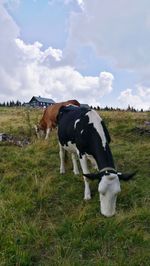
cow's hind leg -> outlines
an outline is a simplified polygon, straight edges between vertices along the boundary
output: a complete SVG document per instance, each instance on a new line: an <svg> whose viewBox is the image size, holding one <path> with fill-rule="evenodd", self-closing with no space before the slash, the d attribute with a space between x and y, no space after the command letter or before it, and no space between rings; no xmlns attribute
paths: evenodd
<svg viewBox="0 0 150 266"><path fill-rule="evenodd" d="M65 173L65 151L61 144L59 142L59 148L60 148L59 152L60 158L60 173L63 174Z"/></svg>

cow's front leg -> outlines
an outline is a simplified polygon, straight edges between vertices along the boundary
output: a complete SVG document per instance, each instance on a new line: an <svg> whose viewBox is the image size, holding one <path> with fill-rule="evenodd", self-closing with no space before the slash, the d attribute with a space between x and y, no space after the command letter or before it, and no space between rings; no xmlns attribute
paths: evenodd
<svg viewBox="0 0 150 266"><path fill-rule="evenodd" d="M46 132L45 140L47 140L51 131L51 130L52 129L48 128L47 127Z"/></svg>
<svg viewBox="0 0 150 266"><path fill-rule="evenodd" d="M83 175L84 182L85 186L84 195L84 199L87 200L91 199L91 193L89 183L87 178ZM85 155L83 155L81 159L80 157L80 162L83 173L84 174L88 174L89 172L88 166L87 163L87 159Z"/></svg>
<svg viewBox="0 0 150 266"><path fill-rule="evenodd" d="M71 154L72 158L73 168L73 172L76 176L77 174L78 176L79 172L77 161L76 155L73 153Z"/></svg>
<svg viewBox="0 0 150 266"><path fill-rule="evenodd" d="M60 148L59 152L60 158L60 173L63 174L65 173L65 151L61 144L59 142L59 148Z"/></svg>

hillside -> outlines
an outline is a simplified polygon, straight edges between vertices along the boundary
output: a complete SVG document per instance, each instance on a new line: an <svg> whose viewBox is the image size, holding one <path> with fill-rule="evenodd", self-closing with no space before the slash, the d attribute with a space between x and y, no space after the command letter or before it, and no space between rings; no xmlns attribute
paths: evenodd
<svg viewBox="0 0 150 266"><path fill-rule="evenodd" d="M0 107L0 132L11 134L21 139L29 137L31 144L21 147L5 142L0 142L0 266L29 266L33 265L38 266L62 265L67 266L104 266L124 266L128 265L132 266L145 266L149 265L150 257L150 240L149 236L150 214L149 209L150 167L150 137L146 134L139 134L137 130L133 130L138 126L142 126L144 122L150 120L150 113L143 112L139 113L125 112L101 112L101 116L105 121L108 127L112 140L111 147L117 167L118 171L128 172L138 170L137 174L133 180L129 182L121 183L122 191L118 197L117 206L117 215L111 218L106 218L101 215L99 211L99 199L97 189L97 182L91 182L92 195L92 199L86 203L83 199L83 191L84 187L82 175L74 176L72 172L72 167L69 157L67 164L67 174L63 175L59 175L59 157L56 130L53 131L51 137L48 141L42 140L37 140L32 127L40 118L43 111L33 109L29 110L21 107L15 108L4 108Z"/></svg>

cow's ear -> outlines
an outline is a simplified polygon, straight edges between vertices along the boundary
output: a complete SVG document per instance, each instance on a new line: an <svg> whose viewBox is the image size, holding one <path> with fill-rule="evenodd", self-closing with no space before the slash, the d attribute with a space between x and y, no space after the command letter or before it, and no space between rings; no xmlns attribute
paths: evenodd
<svg viewBox="0 0 150 266"><path fill-rule="evenodd" d="M84 176L91 180L101 180L102 177L101 173L91 174L93 173L89 174L83 174L83 176Z"/></svg>
<svg viewBox="0 0 150 266"><path fill-rule="evenodd" d="M117 173L119 180L128 181L134 177L132 176L135 176L137 172L132 172L134 173L124 173L126 174L121 173Z"/></svg>

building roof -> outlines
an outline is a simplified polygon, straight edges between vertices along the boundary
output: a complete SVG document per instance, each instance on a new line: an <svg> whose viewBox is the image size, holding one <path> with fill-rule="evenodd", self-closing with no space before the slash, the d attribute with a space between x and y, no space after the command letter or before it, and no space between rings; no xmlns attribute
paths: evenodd
<svg viewBox="0 0 150 266"><path fill-rule="evenodd" d="M33 96L31 100L28 102L33 102L31 101L35 100L41 103L51 103L51 104L55 103L55 101L51 99L47 98L45 98L38 96L40 97L34 96Z"/></svg>
<svg viewBox="0 0 150 266"><path fill-rule="evenodd" d="M83 104L81 102L80 106L82 107L89 108L91 107L87 104Z"/></svg>

